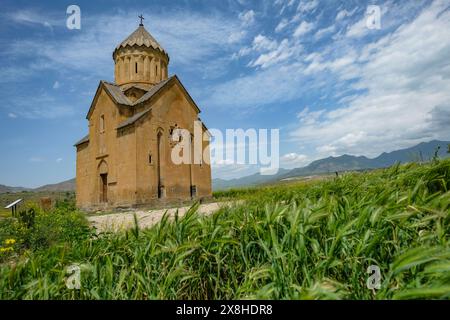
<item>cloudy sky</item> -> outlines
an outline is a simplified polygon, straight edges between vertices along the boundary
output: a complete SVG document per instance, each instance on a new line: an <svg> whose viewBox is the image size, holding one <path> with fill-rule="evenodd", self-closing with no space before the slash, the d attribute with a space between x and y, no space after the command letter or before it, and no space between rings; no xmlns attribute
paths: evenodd
<svg viewBox="0 0 450 320"><path fill-rule="evenodd" d="M86 114L100 79L113 81L112 50L138 26L137 15L142 13L145 18L144 25L170 54L169 73L178 75L202 110L201 117L208 127L223 130L230 128L280 129L280 166L286 168L301 167L316 159L345 153L373 157L384 151L391 151L434 139L450 139L450 10L448 1L313 1L295 0L255 1L246 0L188 1L32 1L2 0L0 17L0 89L2 96L0 107L0 184L33 187L75 177L75 150L72 144L87 133ZM257 166L236 165L225 162L214 166L213 177L232 178L256 172ZM81 7L81 30L69 30L66 26L66 9L71 3ZM381 13L380 28L367 28L367 5L378 5Z"/></svg>

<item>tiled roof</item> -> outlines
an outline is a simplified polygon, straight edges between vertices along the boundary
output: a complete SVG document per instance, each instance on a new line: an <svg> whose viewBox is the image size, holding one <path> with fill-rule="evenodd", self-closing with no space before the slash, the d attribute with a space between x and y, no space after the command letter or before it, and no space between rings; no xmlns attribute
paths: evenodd
<svg viewBox="0 0 450 320"><path fill-rule="evenodd" d="M153 97L171 82L176 81L179 83L182 89L193 103L194 107L196 108L197 112L200 112L199 108L192 99L182 84L179 80L175 74L169 78L160 82L152 87L140 98L134 102L132 102L127 98L122 90L118 85L105 81L100 81L100 85L97 91L97 95L99 90L102 85L117 104L128 107L133 107L151 99ZM117 128L122 128L131 124L132 124L146 114L150 109L147 109L131 117L120 124ZM93 102L89 110L87 117L88 118L91 111L93 110L94 102Z"/></svg>
<svg viewBox="0 0 450 320"><path fill-rule="evenodd" d="M175 77L176 76L172 76L167 79L162 81L155 85L146 93L140 98L133 103L133 105L136 105L145 101L149 99L154 95L168 83L171 79Z"/></svg>
<svg viewBox="0 0 450 320"><path fill-rule="evenodd" d="M162 47L150 33L143 26L139 26L136 30L116 47L115 51L123 47L136 45L139 46L143 46L154 49L158 50L167 55L166 51Z"/></svg>
<svg viewBox="0 0 450 320"><path fill-rule="evenodd" d="M107 82L103 80L101 82L103 83L108 91L116 102L120 104L125 105L131 106L133 103L128 99L120 88L120 87L112 83Z"/></svg>
<svg viewBox="0 0 450 320"><path fill-rule="evenodd" d="M125 127L134 123L145 115L152 110L151 109L151 108L148 109L138 113L131 117L126 120L118 125L117 129L120 129Z"/></svg>
<svg viewBox="0 0 450 320"><path fill-rule="evenodd" d="M76 146L80 145L86 142L89 142L89 134L87 135L80 140L76 143L73 145Z"/></svg>

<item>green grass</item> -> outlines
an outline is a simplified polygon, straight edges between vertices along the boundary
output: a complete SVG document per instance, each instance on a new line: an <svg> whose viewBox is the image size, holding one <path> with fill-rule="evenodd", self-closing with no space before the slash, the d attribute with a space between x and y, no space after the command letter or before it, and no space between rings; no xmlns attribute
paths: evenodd
<svg viewBox="0 0 450 320"><path fill-rule="evenodd" d="M57 201L68 200L74 201L75 197L75 193L71 191L42 191L38 192L32 191L24 191L20 192L16 192L0 193L0 218L5 217L11 217L11 209L4 209L5 206L9 204L18 199L23 199L23 202L18 206L23 207L28 203L39 203L41 198L50 198L53 204L57 202Z"/></svg>
<svg viewBox="0 0 450 320"><path fill-rule="evenodd" d="M365 173L346 174L338 178L319 181L222 192L214 195L219 198L245 200L208 217L197 215L197 206L193 206L185 216L172 222L166 218L150 229L141 230L137 227L127 232L83 239L67 239L42 250L24 252L15 262L4 264L0 270L0 299L292 299L450 299L450 159L425 165L413 164ZM70 290L65 286L66 268L73 263L81 265L81 290ZM365 283L369 275L366 271L370 265L378 265L381 271L381 290L369 290Z"/></svg>

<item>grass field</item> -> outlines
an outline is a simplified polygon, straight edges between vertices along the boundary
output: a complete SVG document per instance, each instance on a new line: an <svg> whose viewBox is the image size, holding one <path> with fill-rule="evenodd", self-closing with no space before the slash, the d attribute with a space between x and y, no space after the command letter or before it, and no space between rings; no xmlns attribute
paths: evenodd
<svg viewBox="0 0 450 320"><path fill-rule="evenodd" d="M385 299L450 298L450 159L426 164L412 164L364 173L351 173L325 180L219 192L214 195L218 199L241 199L246 200L230 208L224 208L209 217L198 216L195 206L183 217L172 222L165 218L151 229L141 230L137 227L127 232L95 236L84 230L79 215L69 208L53 213L62 222L56 226L65 240L54 240L34 249L33 240L23 243L19 238L4 258L0 271L0 299L302 299ZM76 263L81 269L81 290L69 290L65 283L67 267ZM368 270L370 265L378 266L381 273L380 290L367 288ZM0 234L2 243L13 236L21 237L4 226ZM43 228L49 220L43 219L34 228ZM80 232L64 235L78 226ZM38 213L36 220L42 215L49 217L49 213Z"/></svg>
<svg viewBox="0 0 450 320"><path fill-rule="evenodd" d="M19 199L23 199L22 205L30 202L39 203L41 198L50 198L53 203L60 200L65 200L65 199L74 201L75 197L75 193L67 191L54 191L50 192L44 191L40 192L26 191L10 193L0 193L0 217L7 217L11 216L11 209L4 209L5 206L14 201Z"/></svg>

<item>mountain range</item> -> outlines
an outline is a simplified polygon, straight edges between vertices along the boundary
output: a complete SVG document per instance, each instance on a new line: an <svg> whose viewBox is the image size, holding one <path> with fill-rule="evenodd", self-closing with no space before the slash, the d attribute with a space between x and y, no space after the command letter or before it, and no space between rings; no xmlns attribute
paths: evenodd
<svg viewBox="0 0 450 320"><path fill-rule="evenodd" d="M292 170L280 169L276 175L268 176L263 176L258 173L233 180L213 179L213 190L227 189L235 187L251 186L266 183L275 182L285 179L338 172L381 168L390 166L398 162L402 163L418 161L423 162L430 161L434 156L436 150L439 146L438 156L442 158L450 156L447 152L450 141L442 141L435 140L428 142L424 142L410 148L398 150L387 153L385 152L375 158L368 158L364 156L354 156L345 154L337 157L330 157L314 161L305 167L290 169Z"/></svg>
<svg viewBox="0 0 450 320"><path fill-rule="evenodd" d="M0 185L0 194L3 193L14 193L26 191L35 192L54 192L71 191L75 191L75 178L69 180L54 184L50 184L46 185L36 188L12 187L3 185Z"/></svg>
<svg viewBox="0 0 450 320"><path fill-rule="evenodd" d="M440 147L438 155L441 159L450 156L447 152L450 141L442 141L434 140L429 142L424 142L410 148L393 151L388 153L384 152L375 158L368 158L364 156L355 156L346 154L336 157L330 157L314 161L304 167L291 169L289 170L280 168L276 175L265 176L258 173L251 175L229 180L221 179L217 178L212 180L213 190L229 189L235 187L253 186L260 184L274 182L282 180L321 174L327 174L337 172L381 168L390 166L398 162L402 163L418 161L424 162L432 159L438 147ZM75 179L72 179L58 183L46 185L36 188L11 187L0 184L0 193L12 193L25 191L44 192L75 191Z"/></svg>

